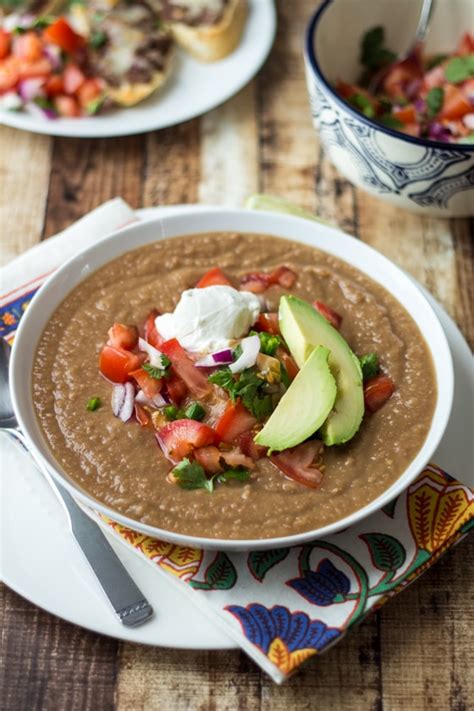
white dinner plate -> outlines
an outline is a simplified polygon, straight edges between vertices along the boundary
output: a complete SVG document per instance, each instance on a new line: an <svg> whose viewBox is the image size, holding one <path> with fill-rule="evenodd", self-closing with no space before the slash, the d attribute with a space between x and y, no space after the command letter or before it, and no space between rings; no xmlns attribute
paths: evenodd
<svg viewBox="0 0 474 711"><path fill-rule="evenodd" d="M70 536L63 509L50 488L27 455L19 450L6 434L0 436L1 486L0 520L0 577L11 588L38 606L57 616L88 629L125 640L158 646L194 649L227 649L235 647L235 643L209 621L184 593L176 592L177 586L166 574L109 534L108 539L155 609L155 617L148 623L136 629L126 629L116 620L80 551ZM472 441L466 434L466 422L471 422L474 397L474 377L471 352L464 338L452 320L435 300L420 286L436 313L447 336L453 357L455 376L455 391L453 408L445 435L433 460L465 484L474 485L472 466ZM187 209L175 206L138 211L143 220Z"/></svg>
<svg viewBox="0 0 474 711"><path fill-rule="evenodd" d="M273 0L248 0L249 13L241 43L231 55L219 61L209 64L199 62L183 51L178 51L174 68L164 88L137 106L125 109L115 109L98 116L76 119L62 119L48 120L21 112L0 110L0 123L33 132L57 136L80 137L109 137L136 134L172 126L200 115L216 107L234 95L252 79L262 66L272 46L276 29L276 15Z"/></svg>

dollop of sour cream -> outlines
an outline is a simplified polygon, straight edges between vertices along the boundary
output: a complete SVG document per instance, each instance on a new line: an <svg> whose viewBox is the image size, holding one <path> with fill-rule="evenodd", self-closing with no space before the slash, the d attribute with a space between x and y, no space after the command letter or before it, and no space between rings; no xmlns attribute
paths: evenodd
<svg viewBox="0 0 474 711"><path fill-rule="evenodd" d="M260 310L260 302L256 295L250 292L240 291L226 285L216 285L203 288L195 288L184 291L173 313L166 313L157 317L155 321L157 330L164 339L176 338L185 350L198 353L211 353L228 347L231 341L239 338L246 334L258 317Z"/></svg>

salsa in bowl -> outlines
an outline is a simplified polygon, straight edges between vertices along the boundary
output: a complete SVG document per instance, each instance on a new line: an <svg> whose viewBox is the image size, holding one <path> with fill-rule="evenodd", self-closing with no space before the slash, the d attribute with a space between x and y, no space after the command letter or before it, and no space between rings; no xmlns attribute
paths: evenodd
<svg viewBox="0 0 474 711"><path fill-rule="evenodd" d="M32 443L73 494L88 505L133 528L172 541L206 547L237 549L290 545L338 530L383 505L414 478L435 450L447 422L452 398L452 369L448 345L433 312L414 286L396 267L368 247L332 229L296 218L229 210L208 210L130 228L75 257L50 279L32 303L19 330L13 352L12 383L16 412Z"/></svg>

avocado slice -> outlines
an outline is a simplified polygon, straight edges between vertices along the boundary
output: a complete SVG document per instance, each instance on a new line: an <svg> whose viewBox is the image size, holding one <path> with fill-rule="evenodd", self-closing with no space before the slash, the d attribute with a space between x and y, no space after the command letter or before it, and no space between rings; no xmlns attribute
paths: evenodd
<svg viewBox="0 0 474 711"><path fill-rule="evenodd" d="M326 445L342 444L351 439L359 429L364 413L364 404L361 367L358 359L345 340L336 329L307 302L293 296L285 296L280 299L279 312L280 330L300 369L316 346L321 345L330 350L328 364L336 380L337 394L333 409L321 429L322 439Z"/></svg>
<svg viewBox="0 0 474 711"><path fill-rule="evenodd" d="M304 441L318 430L331 412L336 398L336 384L328 364L329 351L324 346L319 346L312 351L299 372L283 396L262 430L253 438L256 443L268 447L272 450L280 451L297 445Z"/></svg>

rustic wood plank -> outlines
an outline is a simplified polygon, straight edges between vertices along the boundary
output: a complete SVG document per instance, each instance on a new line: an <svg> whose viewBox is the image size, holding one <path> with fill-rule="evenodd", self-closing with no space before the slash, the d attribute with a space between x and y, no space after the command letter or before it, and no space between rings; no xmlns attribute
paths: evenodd
<svg viewBox="0 0 474 711"><path fill-rule="evenodd" d="M0 184L1 188L0 207L0 227L2 235L0 253L0 265L6 263L38 242L42 234L49 178L51 141L50 137L31 134L0 125Z"/></svg>
<svg viewBox="0 0 474 711"><path fill-rule="evenodd" d="M453 221L453 237L456 260L456 300L454 306L453 316L469 342L472 349L474 349L474 218Z"/></svg>
<svg viewBox="0 0 474 711"><path fill-rule="evenodd" d="M200 120L196 119L184 124L161 131L148 134L146 138L146 160L144 172L144 182L142 204L147 207L169 204L193 203L197 202L200 173Z"/></svg>
<svg viewBox="0 0 474 711"><path fill-rule="evenodd" d="M54 617L34 606L2 585L0 589L0 608L2 612L2 663L0 667L0 689L1 707L3 711L83 711L87 709L113 710L117 661L116 654L118 644L116 640L89 632Z"/></svg>
<svg viewBox="0 0 474 711"><path fill-rule="evenodd" d="M472 626L470 622L474 614L474 571L468 561L472 561L474 554L474 540L472 536L450 552L410 588L389 602L380 613L383 633L382 657L383 661L383 698L387 709L414 709L421 711L432 709L444 709L452 711L469 711L474 697L474 647L472 643Z"/></svg>
<svg viewBox="0 0 474 711"><path fill-rule="evenodd" d="M145 136L131 136L122 138L104 139L82 139L60 138L55 139L52 157L51 176L44 236L48 237L60 231L106 200L120 196L133 207L140 207L143 185L143 175L145 156Z"/></svg>
<svg viewBox="0 0 474 711"><path fill-rule="evenodd" d="M201 177L198 196L200 202L213 205L241 206L247 197L258 190L258 133L256 111L256 86L254 81L236 96L226 103L203 117L201 121Z"/></svg>
<svg viewBox="0 0 474 711"><path fill-rule="evenodd" d="M298 13L294 13L294 4L281 0L277 3L278 13L278 28L276 41L270 58L257 78L260 115L261 167L262 173L260 183L263 191L278 194L313 210L316 205L313 181L316 145L315 133L312 126L306 89L302 56L303 38L306 24L315 6L314 0L299 0Z"/></svg>

